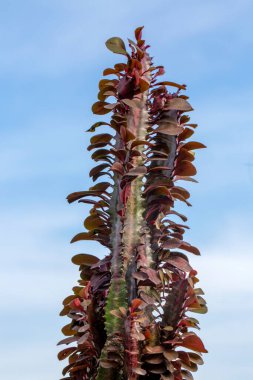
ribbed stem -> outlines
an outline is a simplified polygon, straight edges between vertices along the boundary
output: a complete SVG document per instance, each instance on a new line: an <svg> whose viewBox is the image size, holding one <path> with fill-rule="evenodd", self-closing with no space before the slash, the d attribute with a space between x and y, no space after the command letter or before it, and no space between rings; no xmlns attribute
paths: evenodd
<svg viewBox="0 0 253 380"><path fill-rule="evenodd" d="M132 300L137 297L136 281L133 277L133 273L136 271L137 267L136 257L137 253L137 248L141 241L141 231L145 224L143 216L145 210L144 207L144 203L142 195L143 193L143 182L142 177L138 177L131 183L131 192L128 201L126 213L126 218L124 226L123 241L124 251L123 255L124 259L124 268L126 272L126 279L128 290L128 302L130 306ZM140 140L145 141L147 132L149 115L148 114L147 107L148 91L146 91L139 96L140 102L139 108L131 108L129 114L127 121L129 130L136 136L136 140ZM141 155L136 157L134 161L134 166L136 167L144 165L143 151L144 151L144 145L138 145L137 148ZM150 59L147 53L145 53L142 64L144 72L150 68ZM148 248L146 251L148 257L147 259L150 264L151 261L151 255ZM149 82L150 76L149 71L146 74L146 78Z"/></svg>

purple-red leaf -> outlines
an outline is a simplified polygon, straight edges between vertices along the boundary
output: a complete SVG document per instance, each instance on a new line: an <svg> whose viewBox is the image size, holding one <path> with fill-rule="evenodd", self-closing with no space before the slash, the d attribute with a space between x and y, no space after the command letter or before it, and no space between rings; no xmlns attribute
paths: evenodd
<svg viewBox="0 0 253 380"><path fill-rule="evenodd" d="M186 142L183 146L182 144L182 148L189 150L192 150L205 148L207 147L203 144L199 142L192 141L187 143Z"/></svg>
<svg viewBox="0 0 253 380"><path fill-rule="evenodd" d="M182 339L182 343L179 345L198 352L206 353L208 352L204 346L204 345L201 339L196 335L192 333L193 334L188 335Z"/></svg>

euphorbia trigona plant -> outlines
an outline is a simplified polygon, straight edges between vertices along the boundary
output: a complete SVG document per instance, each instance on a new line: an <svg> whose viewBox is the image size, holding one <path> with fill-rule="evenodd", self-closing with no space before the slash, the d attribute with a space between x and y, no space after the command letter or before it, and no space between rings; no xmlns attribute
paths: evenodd
<svg viewBox="0 0 253 380"><path fill-rule="evenodd" d="M191 267L185 252L199 255L199 250L184 240L183 235L188 226L184 224L188 218L174 210L174 202L179 200L189 205L189 192L178 184L181 180L192 181L196 171L193 162L195 149L204 148L203 144L193 141L187 142L197 125L189 122L190 118L185 112L193 111L187 96L180 94L187 86L157 79L164 74L164 67L154 65L147 51L148 47L142 37L142 27L135 30L136 42L129 40L129 53L120 37L110 38L106 43L108 49L125 57L125 62L104 70L104 76L109 77L99 82L98 100L92 107L93 114L102 115L112 112L110 122L98 121L88 131L93 132L102 127L102 132L91 137L88 151L93 151L92 157L98 164L89 172L92 179L98 182L88 190L76 192L67 196L70 203L76 201L91 204L90 215L84 220L85 231L75 236L71 241L90 240L98 241L110 251L102 260L91 254L78 254L71 260L80 267L80 284L72 289L74 293L63 300L64 308L60 314L69 316L72 321L61 330L66 337L60 344L74 344L60 352L58 356L60 360L68 357L69 365L62 371L67 380L135 380L139 379L187 380L192 379L191 372L197 371L197 365L203 363L201 353L207 352L201 340L192 330L198 328L198 321L187 312L205 313L207 309L203 297L203 290L194 286L198 281L196 271ZM100 182L101 176L107 176L106 181ZM169 92L168 87L175 88L175 92ZM113 102L107 102L113 97Z"/></svg>

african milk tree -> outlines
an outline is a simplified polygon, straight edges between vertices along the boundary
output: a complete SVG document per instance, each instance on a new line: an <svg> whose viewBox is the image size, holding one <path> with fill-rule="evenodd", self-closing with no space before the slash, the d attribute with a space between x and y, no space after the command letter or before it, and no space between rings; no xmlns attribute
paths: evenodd
<svg viewBox="0 0 253 380"><path fill-rule="evenodd" d="M190 122L190 117L185 114L193 110L186 95L180 93L186 89L186 85L158 79L165 73L163 66L155 66L148 52L149 47L142 38L142 26L135 30L135 41L128 39L128 51L122 39L115 36L106 42L107 49L124 57L124 61L104 70L104 78L99 81L98 101L93 104L92 110L95 115L111 114L110 121L97 121L88 132L102 132L92 136L88 148L96 165L90 172L90 177L97 183L88 190L72 193L67 197L69 204L75 201L91 205L90 213L84 221L85 232L78 233L71 241L93 240L103 245L107 254L102 259L90 254L76 254L71 261L79 266L80 274L79 284L73 288L73 294L65 298L60 315L70 317L70 323L63 327L62 332L66 337L59 344L69 345L57 355L60 360L68 358L68 364L63 371L64 379L75 380L159 380L191 380L193 372L203 363L202 354L207 351L194 329L199 329L198 322L191 313L205 313L207 309L202 290L198 286L197 271L192 268L186 254L200 255L197 248L184 240L187 218L175 210L174 206L179 200L189 206L189 192L179 185L182 180L195 182L194 150L205 147L202 143L187 140L192 136L197 125Z"/></svg>

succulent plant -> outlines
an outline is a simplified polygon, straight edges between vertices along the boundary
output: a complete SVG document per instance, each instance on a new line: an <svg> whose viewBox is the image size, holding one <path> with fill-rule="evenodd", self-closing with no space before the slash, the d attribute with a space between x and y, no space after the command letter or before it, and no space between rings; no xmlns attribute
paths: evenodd
<svg viewBox="0 0 253 380"><path fill-rule="evenodd" d="M92 240L101 243L105 248L107 254L102 260L91 254L77 254L72 259L73 263L79 266L80 274L79 285L73 288L73 293L62 302L64 306L60 315L70 317L70 323L63 327L62 332L67 337L58 343L69 345L57 355L60 360L67 358L69 363L63 371L64 379L79 380L159 380L192 380L192 373L203 363L202 353L208 352L193 329L199 329L198 321L188 313L205 313L207 309L202 290L194 285L198 284L197 272L190 264L186 253L200 255L199 249L184 240L187 218L173 208L177 200L189 205L189 192L178 184L181 180L195 182L194 150L206 147L201 143L187 140L192 136L197 125L190 123L190 117L184 113L193 111L186 95L182 95L181 91L186 89L186 85L157 79L165 72L163 66L155 66L148 52L149 47L142 38L142 26L135 30L135 42L129 39L129 53L122 39L115 36L106 42L107 49L124 57L124 62L103 70L104 79L99 82L98 100L92 107L93 113L99 115L111 114L110 122L98 121L87 131L92 132L103 131L91 137L88 150L93 152L91 157L97 164L90 172L90 177L97 183L89 189L70 194L67 198L69 203L76 201L91 205L90 215L84 221L85 232L78 233L71 241ZM100 181L105 175L106 181Z"/></svg>

